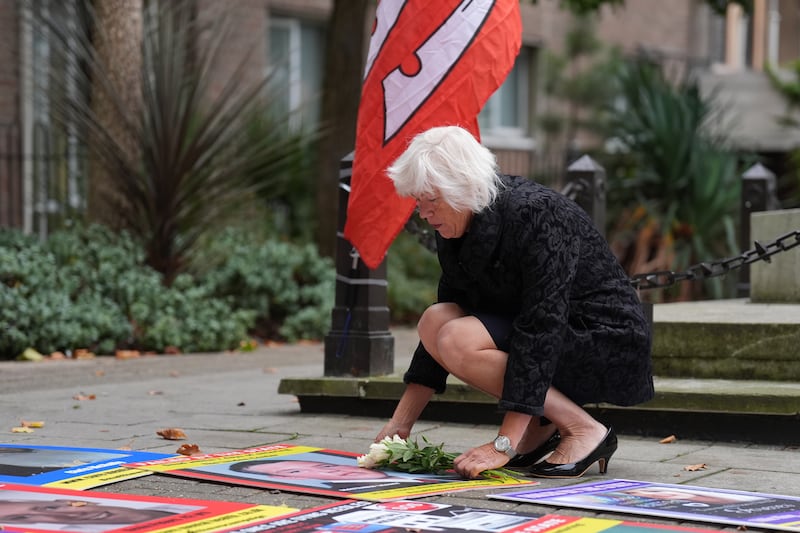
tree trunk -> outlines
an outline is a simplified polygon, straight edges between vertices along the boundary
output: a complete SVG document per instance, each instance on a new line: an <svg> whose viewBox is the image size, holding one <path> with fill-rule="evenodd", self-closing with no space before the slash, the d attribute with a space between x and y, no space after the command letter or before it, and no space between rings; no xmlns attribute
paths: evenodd
<svg viewBox="0 0 800 533"><path fill-rule="evenodd" d="M338 181L340 160L354 149L357 116L362 84L366 37L366 20L370 0L335 0L329 26L323 88L323 97L321 111L321 121L324 132L319 144L317 167L316 209L317 213L316 241L321 255L331 257L335 256L336 230L338 226Z"/></svg>
<svg viewBox="0 0 800 533"><path fill-rule="evenodd" d="M97 53L98 69L109 77L106 83L96 75L92 74L91 101L92 114L98 119L99 125L113 137L117 144L133 162L138 158L139 148L133 136L124 127L117 107L109 94L109 90L113 91L127 111L128 116L134 117L138 115L134 110L141 106L140 81L142 60L141 47L143 32L143 0L94 0L95 26L93 33L93 46ZM125 199L120 195L112 177L102 160L92 157L89 164L88 215L91 220L115 227L119 226L119 217L115 216L125 205Z"/></svg>

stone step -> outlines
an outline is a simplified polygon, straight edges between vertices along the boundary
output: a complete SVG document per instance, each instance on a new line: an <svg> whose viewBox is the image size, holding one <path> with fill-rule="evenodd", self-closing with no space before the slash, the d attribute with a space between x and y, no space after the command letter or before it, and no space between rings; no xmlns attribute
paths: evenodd
<svg viewBox="0 0 800 533"><path fill-rule="evenodd" d="M683 438L800 445L800 304L752 304L746 299L653 305L654 335L655 398L649 402L632 407L620 407L602 404L584 407L592 414L621 433L655 436L677 434ZM393 331L395 337L396 371L392 375L373 377L284 378L278 392L297 396L303 412L352 414L389 418L404 389L401 377L417 341L413 328ZM499 423L501 419L495 399L450 377L446 393L435 396L423 413L422 419L469 423Z"/></svg>
<svg viewBox="0 0 800 533"><path fill-rule="evenodd" d="M788 382L740 380L660 378L655 377L656 396L653 400L634 407L619 407L605 404L585 406L593 416L614 427L621 433L661 437L679 433L682 438L749 442L764 444L800 444L800 384ZM303 413L334 413L389 418L404 389L401 376L394 375L368 378L329 377L296 379L283 378L278 393L296 395ZM444 394L434 396L421 418L426 420L471 423L500 423L502 416L497 410L496 399L451 378Z"/></svg>
<svg viewBox="0 0 800 533"><path fill-rule="evenodd" d="M634 408L648 410L695 410L709 413L720 412L729 413L798 416L800 412L800 385L796 383L746 380L698 379L663 378L655 377L656 394L654 399ZM350 398L358 402L387 401L397 402L405 387L399 375L366 378L331 377L309 378L285 378L280 381L279 393L296 395L300 400L315 403L316 399L329 400ZM478 405L496 408L497 400L450 377L446 392L434 396L431 402L454 407ZM611 409L634 410L630 407L620 408L603 404L602 408Z"/></svg>
<svg viewBox="0 0 800 533"><path fill-rule="evenodd" d="M653 312L654 329L652 354L655 374L667 377L687 377L709 379L800 381L800 304L754 304L745 299L698 302L685 302L654 305Z"/></svg>

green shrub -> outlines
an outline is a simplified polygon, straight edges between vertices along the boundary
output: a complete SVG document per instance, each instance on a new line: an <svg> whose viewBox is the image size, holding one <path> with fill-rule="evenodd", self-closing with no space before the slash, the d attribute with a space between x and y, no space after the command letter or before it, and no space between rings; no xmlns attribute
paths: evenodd
<svg viewBox="0 0 800 533"><path fill-rule="evenodd" d="M222 298L235 309L250 309L256 312L257 318L254 333L262 337L279 337L291 342L301 339L317 339L323 337L330 325L330 315L335 293L335 268L331 259L320 257L312 244L298 245L276 241L267 241L257 245L251 242L247 234L241 231L231 230L222 233L206 251L205 263L214 267L207 270L203 277L211 292L216 296Z"/></svg>
<svg viewBox="0 0 800 533"><path fill-rule="evenodd" d="M251 333L263 333L288 340L321 338L327 330L334 293L334 270L331 261L320 258L312 245L299 246L278 242L249 243L244 234L228 236L215 241L210 250L219 262L203 273L178 275L167 288L162 275L144 264L144 253L141 246L127 234L117 234L101 226L71 228L57 232L44 242L11 230L0 231L0 359L16 358L28 346L44 353L85 348L104 355L121 347L160 352L171 346L186 352L215 351L234 348Z"/></svg>
<svg viewBox="0 0 800 533"><path fill-rule="evenodd" d="M27 347L33 347L42 352L70 351L76 348L89 348L107 353L130 336L130 325L115 302L94 289L89 279L93 274L89 269L80 267L80 261L73 262L74 269L64 268L56 254L46 244L6 229L0 235L0 326L4 332L0 340L0 359L14 358Z"/></svg>

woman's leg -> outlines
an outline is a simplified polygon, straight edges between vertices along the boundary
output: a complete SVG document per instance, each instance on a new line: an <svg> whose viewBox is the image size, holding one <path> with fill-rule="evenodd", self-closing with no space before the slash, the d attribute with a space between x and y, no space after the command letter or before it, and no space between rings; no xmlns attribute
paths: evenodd
<svg viewBox="0 0 800 533"><path fill-rule="evenodd" d="M466 314L458 305L450 303L438 303L428 308L420 319L419 332L423 344L431 355L449 372L471 386L497 398L501 397L508 354L498 349L482 322L478 318ZM553 424L541 427L539 417L533 417L523 438L517 447L520 453L531 451L547 440L558 428L562 437L557 448L547 461L556 464L565 464L581 460L593 450L605 437L607 429L584 410L555 388L550 387L545 399L544 414Z"/></svg>
<svg viewBox="0 0 800 533"><path fill-rule="evenodd" d="M590 415L581 407L575 403L554 387L550 387L546 395L544 407L544 416L551 420L561 433L561 440L556 449L546 461L555 464L566 464L580 461L595 449L604 439L608 429Z"/></svg>
<svg viewBox="0 0 800 533"><path fill-rule="evenodd" d="M438 303L430 307L423 313L418 326L420 339L428 352L449 372L471 386L499 399L502 393L503 383L507 359L507 353L498 349L483 323L474 316L467 315L459 305L449 303ZM517 445L518 453L527 453L535 449L551 437L556 430L556 425L541 426L540 417L533 416L524 437Z"/></svg>

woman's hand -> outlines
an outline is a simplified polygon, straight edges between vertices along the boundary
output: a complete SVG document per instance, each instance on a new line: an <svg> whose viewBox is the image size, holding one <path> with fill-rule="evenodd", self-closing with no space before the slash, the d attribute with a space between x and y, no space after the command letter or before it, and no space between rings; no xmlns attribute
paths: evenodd
<svg viewBox="0 0 800 533"><path fill-rule="evenodd" d="M402 425L391 419L384 426L378 434L374 442L379 442L386 437L393 437L395 434L404 439L409 437L411 430L411 425Z"/></svg>
<svg viewBox="0 0 800 533"><path fill-rule="evenodd" d="M458 474L467 479L474 479L480 477L481 472L488 470L500 468L504 466L509 460L508 456L495 450L494 444L490 442L481 446L471 449L457 457L454 461L454 469Z"/></svg>
<svg viewBox="0 0 800 533"><path fill-rule="evenodd" d="M395 434L404 439L408 439L414 424L434 393L434 390L425 386L411 383L407 385L405 390L396 407L393 416L384 426L376 437L375 442L378 442L385 437L393 437Z"/></svg>

